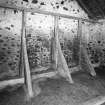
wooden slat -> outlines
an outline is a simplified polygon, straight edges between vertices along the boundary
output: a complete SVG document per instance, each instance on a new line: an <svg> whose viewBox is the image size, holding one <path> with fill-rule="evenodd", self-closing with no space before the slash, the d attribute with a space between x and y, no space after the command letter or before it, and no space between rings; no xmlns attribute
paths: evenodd
<svg viewBox="0 0 105 105"><path fill-rule="evenodd" d="M53 31L55 30L51 30L51 54L50 52L51 56L50 54L51 58L51 64L52 68L55 68L54 55L55 48L54 45L55 47L54 36L54 32Z"/></svg>
<svg viewBox="0 0 105 105"><path fill-rule="evenodd" d="M57 16L54 17L55 21L54 19L55 31L55 39L56 45L56 49L55 54L56 52L55 58L56 56L55 60L56 58L56 68L58 68L59 69L58 62L61 62L63 68L61 69L63 69L65 74L66 74L67 78L67 79L70 83L74 83L73 82L71 75L71 72L70 74L69 69L64 56L62 52L59 40L59 35L58 37L59 33L58 20L59 17ZM59 72L60 72L61 71L59 71Z"/></svg>
<svg viewBox="0 0 105 105"><path fill-rule="evenodd" d="M54 36L55 44L54 48L55 46L54 56L56 68L57 68L58 56L58 45L57 47L58 43L58 17L56 16L54 16Z"/></svg>
<svg viewBox="0 0 105 105"><path fill-rule="evenodd" d="M9 86L12 86L20 84L23 85L25 82L25 78L21 77L23 78L12 79L8 80L0 81L0 90ZM31 79L32 77L32 80L37 80L41 78L50 78L56 75L57 73L57 71L53 71L55 72L50 72L36 75L32 75Z"/></svg>
<svg viewBox="0 0 105 105"><path fill-rule="evenodd" d="M87 66L89 67L89 71L92 76L96 76L96 73L94 69L93 65L92 65L88 55L85 47L86 47L82 41L82 21L80 19L78 22L78 36L80 40L80 50L79 61L80 69L82 69L81 66L81 60L82 62L81 58L82 60L82 55L81 54L83 50L83 54L85 55L85 58L87 62Z"/></svg>
<svg viewBox="0 0 105 105"><path fill-rule="evenodd" d="M25 33L25 24L26 18L24 10L22 13L23 13L22 18L23 24L22 25L23 29L22 27L23 31L23 35L21 36L23 36L22 41L23 39L23 52L24 58L25 72L24 72L26 87L27 85L27 90L30 98L32 98L34 95L32 89L32 85L31 76L29 64L27 52L26 42Z"/></svg>
<svg viewBox="0 0 105 105"><path fill-rule="evenodd" d="M14 79L10 80L0 81L0 90L8 86L13 86L19 84L24 84L24 78L20 78L18 79Z"/></svg>
<svg viewBox="0 0 105 105"><path fill-rule="evenodd" d="M81 55L82 57L81 52L82 40L82 21L80 20L78 20L78 34L77 32L79 39L80 42L79 45L80 43L79 47L80 45L79 50L79 66L81 70Z"/></svg>
<svg viewBox="0 0 105 105"><path fill-rule="evenodd" d="M56 71L52 72L51 72L40 74L36 75L32 75L32 80L36 80L42 78L51 78L55 76L55 74L56 76L58 72Z"/></svg>
<svg viewBox="0 0 105 105"><path fill-rule="evenodd" d="M61 69L63 69L65 74L66 74L67 79L70 83L74 83L72 79L71 74L69 71L69 69L64 56L62 52L59 40L58 41L58 62L61 62L63 68ZM59 68L58 67L58 69L59 69ZM59 72L60 72L60 71L59 70Z"/></svg>
<svg viewBox="0 0 105 105"><path fill-rule="evenodd" d="M0 90L8 86L12 86L20 84L22 85L26 82L24 82L24 78L23 77L21 78L14 79L8 80L0 81ZM52 71L50 72L49 72L41 74L34 75L34 73L32 73L32 78L31 76L32 80L37 80L43 78L51 78L58 74L58 71ZM74 67L69 69L70 71L68 72L73 73L74 73L75 70L74 69L78 69L78 67ZM71 70L72 69L74 70ZM76 71L77 71L78 70L76 70Z"/></svg>
<svg viewBox="0 0 105 105"><path fill-rule="evenodd" d="M87 62L87 66L89 67L89 71L92 76L96 76L96 73L92 64L87 53L87 51L85 47L85 46L82 45L82 49L83 53L85 56L85 58Z"/></svg>
<svg viewBox="0 0 105 105"><path fill-rule="evenodd" d="M63 14L50 12L46 11L40 10L33 8L19 7L13 5L9 5L8 3L8 5L4 4L0 4L0 7L4 8L15 9L22 11L24 10L26 12L33 12L41 14L50 15L54 16L58 16L71 19L80 20L88 22L97 23L102 24L102 22L99 22L94 20L81 18L73 16L71 16Z"/></svg>
<svg viewBox="0 0 105 105"><path fill-rule="evenodd" d="M23 39L24 35L23 37L24 32L24 28L23 23L24 25L23 19L22 20L22 24L21 35L21 47L20 54L20 58L19 71L20 72L19 75L20 77L24 77L24 60L23 47ZM24 18L24 14L22 12L22 18L23 18Z"/></svg>

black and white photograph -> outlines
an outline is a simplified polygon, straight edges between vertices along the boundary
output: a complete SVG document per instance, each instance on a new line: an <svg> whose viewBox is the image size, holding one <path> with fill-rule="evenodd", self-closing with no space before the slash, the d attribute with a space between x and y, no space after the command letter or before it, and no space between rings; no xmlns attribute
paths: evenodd
<svg viewBox="0 0 105 105"><path fill-rule="evenodd" d="M0 0L0 105L105 105L105 0Z"/></svg>

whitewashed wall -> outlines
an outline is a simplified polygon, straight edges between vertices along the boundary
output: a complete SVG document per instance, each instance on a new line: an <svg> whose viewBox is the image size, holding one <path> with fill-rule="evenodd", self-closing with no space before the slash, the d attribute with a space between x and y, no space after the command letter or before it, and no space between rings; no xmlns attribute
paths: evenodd
<svg viewBox="0 0 105 105"><path fill-rule="evenodd" d="M20 50L20 44L21 28L22 16L21 12L20 12L16 10L4 9L0 8L0 72L1 78L3 77L8 78L6 77L11 76L13 77L17 75L18 75L19 69L19 60L20 54L19 56ZM40 10L47 11L64 14L71 16L81 17L84 18L88 18L87 14L85 13L77 3L75 0L31 0L33 1L25 0L0 0L0 4L7 5L9 4L14 6L15 5L20 7L33 8ZM53 29L53 18L52 16L40 15L28 13L27 16L26 24L28 31L31 31L32 36L34 36L37 34L40 36L46 35L50 40ZM71 40L76 34L77 36L78 23L76 20L70 19L72 20L61 18L59 20L60 37L66 38L66 39ZM30 40L33 40L33 38L31 37L29 41L30 43ZM31 45L33 43L32 41ZM29 45L29 43L27 44Z"/></svg>

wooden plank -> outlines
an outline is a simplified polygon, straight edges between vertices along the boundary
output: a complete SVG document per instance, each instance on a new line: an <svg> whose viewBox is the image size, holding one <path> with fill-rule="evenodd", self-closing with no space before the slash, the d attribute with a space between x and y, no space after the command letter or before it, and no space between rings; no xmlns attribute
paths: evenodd
<svg viewBox="0 0 105 105"><path fill-rule="evenodd" d="M56 16L53 18L55 19L54 23L55 27L55 35L56 49L56 53L55 51L56 55L55 58L56 56L55 60L56 58L56 66L59 70L58 62L61 62L65 75L66 73L67 78L66 78L70 83L74 83L73 82L71 75L71 72L70 74L69 69L64 56L62 52L59 40L59 35L58 37L59 33L59 31L58 27L59 29L58 24L58 18L60 17ZM59 61L59 59L60 59L60 60Z"/></svg>
<svg viewBox="0 0 105 105"><path fill-rule="evenodd" d="M20 77L24 77L24 60L23 47L23 39L24 29L24 25L23 27L24 22L22 18L22 23L21 36L21 47L20 54L20 58L19 71L19 75ZM22 17L23 19L24 15L22 12Z"/></svg>
<svg viewBox="0 0 105 105"><path fill-rule="evenodd" d="M20 84L23 85L25 82L23 76L22 78L18 78L9 80L0 81L0 90L8 86L12 86ZM57 75L58 73L58 71L51 71L53 72L49 72L41 74L33 75L33 73L31 78L33 79L31 80L37 80L43 78L51 78ZM79 69L76 67L72 67L74 68L70 68L70 70L71 73L74 73L74 70L71 70L72 69Z"/></svg>
<svg viewBox="0 0 105 105"><path fill-rule="evenodd" d="M84 55L85 55L85 59L86 59L88 67L89 67L89 71L92 76L96 76L96 73L94 69L93 65L92 65L88 55L85 47L86 47L82 41L82 21L80 19L78 22L78 37L81 37L79 38L80 40L80 50L79 61L80 69L82 69L81 66L81 60L82 62L81 58L82 60L82 54L81 56L82 50Z"/></svg>
<svg viewBox="0 0 105 105"><path fill-rule="evenodd" d="M58 45L57 47L58 43L58 17L56 16L54 16L54 37L55 47L54 45L55 49L54 53L55 65L57 69L58 56Z"/></svg>
<svg viewBox="0 0 105 105"><path fill-rule="evenodd" d="M85 46L82 45L82 49L83 53L85 56L85 58L87 62L87 66L89 67L89 71L92 76L96 76L96 73L92 64L91 63L91 62L87 53L87 51L85 47Z"/></svg>
<svg viewBox="0 0 105 105"><path fill-rule="evenodd" d="M71 75L69 71L69 69L67 65L66 61L61 50L61 48L59 40L59 35L58 37L59 33L59 31L58 27L59 29L58 24L58 18L60 17L56 16L54 18L54 27L55 33L54 31L55 35L54 38L55 36L55 46L56 44L55 48L56 46L55 51L56 49L55 53L56 67L57 69L58 65L57 67L58 63L59 62L60 62L62 63L63 67L64 70L66 75L67 75L67 78L70 83L74 83L73 82ZM62 58L60 60L62 61L59 61L59 57ZM59 68L58 67L58 69L59 69Z"/></svg>
<svg viewBox="0 0 105 105"><path fill-rule="evenodd" d="M52 72L51 72L40 74L36 75L32 75L32 80L36 80L42 78L51 78L55 76L55 74L56 76L58 72L56 71Z"/></svg>
<svg viewBox="0 0 105 105"><path fill-rule="evenodd" d="M24 10L26 12L33 12L41 14L50 15L54 16L58 16L71 19L80 20L88 22L97 23L102 24L102 22L99 22L94 20L82 18L77 17L73 16L71 16L63 14L51 12L40 10L33 8L19 7L18 7L14 5L11 5L7 4L9 5L4 4L0 4L0 7L3 8L16 9L22 11Z"/></svg>
<svg viewBox="0 0 105 105"><path fill-rule="evenodd" d="M59 40L58 41L58 59L59 61L57 62L61 62L63 68L62 68L64 72L66 75L67 79L70 83L74 83L72 79L71 74L69 71L69 69L64 56L62 52ZM58 69L59 69L59 68L58 67Z"/></svg>
<svg viewBox="0 0 105 105"><path fill-rule="evenodd" d="M22 25L23 29L22 27L23 34L22 37L23 35L22 41L23 39L23 50L24 60L25 70L24 74L25 78L25 81L28 93L30 99L31 98L34 96L32 88L32 85L31 76L29 64L27 52L26 42L25 33L25 24L26 18L24 10L22 13L23 13L22 18L23 24Z"/></svg>
<svg viewBox="0 0 105 105"><path fill-rule="evenodd" d="M56 52L55 48L56 44L55 46L55 36L54 38L55 34L54 30L52 30L51 33L52 38L51 39L51 64L52 62L51 67L52 68L56 69L56 62L55 55L56 57L55 50Z"/></svg>
<svg viewBox="0 0 105 105"><path fill-rule="evenodd" d="M0 90L8 86L13 86L19 84L24 84L24 78L17 78L19 79L14 79L10 80L0 81Z"/></svg>
<svg viewBox="0 0 105 105"><path fill-rule="evenodd" d="M78 33L77 33L80 41L78 42L80 42L79 45L80 43L79 47L80 45L79 50L79 68L81 71L81 55L82 57L81 53L82 41L82 21L80 20L78 20Z"/></svg>
<svg viewBox="0 0 105 105"><path fill-rule="evenodd" d="M79 104L82 105L102 105L104 103L105 105L105 96L99 96L95 98L87 101L83 103Z"/></svg>

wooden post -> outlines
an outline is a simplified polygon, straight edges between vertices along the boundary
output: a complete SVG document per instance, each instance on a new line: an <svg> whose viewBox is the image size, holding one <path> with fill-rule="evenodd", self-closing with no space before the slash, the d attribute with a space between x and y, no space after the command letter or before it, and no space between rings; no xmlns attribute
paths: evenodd
<svg viewBox="0 0 105 105"><path fill-rule="evenodd" d="M87 47L87 44L84 44L87 42L83 43L82 41L82 37L81 39L80 37L81 41L80 47L81 46L80 48L82 52L83 55L84 53L84 57L85 59L89 70L88 70L92 76L96 76L96 73L92 64L88 55L86 47ZM89 30L89 32L90 32L90 31ZM82 55L81 54L81 56L82 56ZM81 60L81 57L80 58Z"/></svg>
<svg viewBox="0 0 105 105"><path fill-rule="evenodd" d="M89 67L89 71L92 76L96 76L96 73L92 64L91 63L91 62L87 53L87 51L85 47L86 46L82 46L82 50L84 55L87 62L87 66Z"/></svg>
<svg viewBox="0 0 105 105"><path fill-rule="evenodd" d="M24 29L23 24L23 17L24 17L22 12L22 23L21 36L21 44L20 53L20 57L19 70L19 77L24 77L24 60L23 47L23 31L24 33L23 29L24 31L23 27Z"/></svg>
<svg viewBox="0 0 105 105"><path fill-rule="evenodd" d="M59 29L58 24L58 16L56 16L54 17L54 21L55 29L54 27L55 32L54 30L55 34L54 38L55 36L55 43L56 47L55 51L56 49L55 53L56 67L59 67L58 64L58 62L61 62L63 68L62 68L65 74L66 74L67 79L70 83L74 83L73 82L71 75L69 71L69 69L64 56L62 52L59 40L59 35L58 37L59 33L58 27ZM60 68L58 68L58 69L59 69Z"/></svg>
<svg viewBox="0 0 105 105"><path fill-rule="evenodd" d="M51 63L51 68L56 69L56 65L55 61L56 63L55 56L55 39L53 29L51 32L51 38L52 36L51 41L51 61L52 65Z"/></svg>
<svg viewBox="0 0 105 105"><path fill-rule="evenodd" d="M80 48L79 46L79 68L81 71L81 53L82 41L82 21L80 20L78 20L78 31L77 35L78 33L78 38L80 43L79 44Z"/></svg>
<svg viewBox="0 0 105 105"><path fill-rule="evenodd" d="M81 18L73 16L71 16L59 13L55 13L47 11L39 10L34 8L20 7L15 5L11 5L7 4L7 5L3 3L1 3L0 6L2 8L14 9L22 11L24 10L26 12L32 12L42 14L56 16L58 16L66 18L78 20L82 20L88 22L101 24L105 21L103 21L101 22L90 19ZM31 2L30 0L29 2Z"/></svg>
<svg viewBox="0 0 105 105"><path fill-rule="evenodd" d="M60 43L58 39L58 59L60 60L58 62L61 62L63 68L62 68L64 72L63 72L64 74L63 75L66 75L67 79L70 83L74 83L71 76L71 73L69 72L69 69L66 61L61 49ZM59 66L58 66L59 67ZM59 69L59 68L58 68ZM60 72L60 71L59 72Z"/></svg>
<svg viewBox="0 0 105 105"><path fill-rule="evenodd" d="M22 13L22 33L23 33L22 37L23 43L22 42L23 46L22 44L23 48L24 62L25 69L24 73L26 86L28 93L29 98L31 98L35 95L33 95L32 85L31 76L29 64L27 52L26 43L25 29L25 24L26 18L24 10Z"/></svg>
<svg viewBox="0 0 105 105"><path fill-rule="evenodd" d="M54 56L55 66L57 69L58 56L58 50L57 46L58 42L58 17L56 16L54 16Z"/></svg>
<svg viewBox="0 0 105 105"><path fill-rule="evenodd" d="M82 59L81 61L82 57L82 55L81 55L83 51L83 53L87 62L87 66L89 67L89 71L92 76L96 76L96 74L94 68L91 63L91 62L87 53L86 47L82 41L82 21L80 20L78 20L78 37L81 37L79 38L80 40L80 49L79 62L79 68L82 69L81 67L81 63Z"/></svg>

